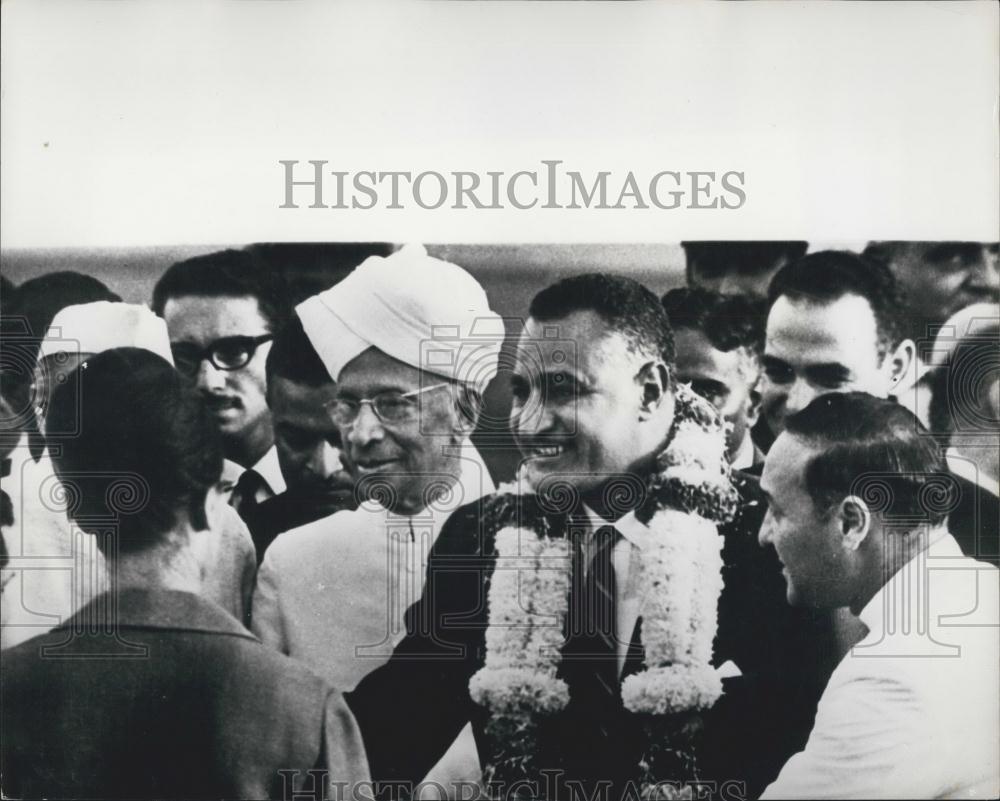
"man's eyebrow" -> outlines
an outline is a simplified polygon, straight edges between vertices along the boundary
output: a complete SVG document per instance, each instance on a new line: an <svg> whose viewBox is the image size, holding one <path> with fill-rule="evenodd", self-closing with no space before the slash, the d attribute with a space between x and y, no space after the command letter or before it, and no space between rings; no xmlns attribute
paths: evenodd
<svg viewBox="0 0 1000 801"><path fill-rule="evenodd" d="M351 387L341 389L338 384L336 398L356 398L364 396L370 398L383 393L397 393L404 394L416 390L393 384L380 384L364 392L350 388ZM418 391L421 387L416 388Z"/></svg>
<svg viewBox="0 0 1000 801"><path fill-rule="evenodd" d="M762 363L766 365L785 367L790 367L789 363L775 356L764 353L761 358Z"/></svg>

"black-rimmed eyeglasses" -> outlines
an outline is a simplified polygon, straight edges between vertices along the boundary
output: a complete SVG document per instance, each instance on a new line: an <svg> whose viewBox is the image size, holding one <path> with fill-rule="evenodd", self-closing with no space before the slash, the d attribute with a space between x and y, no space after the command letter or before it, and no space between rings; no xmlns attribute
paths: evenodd
<svg viewBox="0 0 1000 801"><path fill-rule="evenodd" d="M402 394L396 391L388 391L379 393L370 398L355 399L351 398L340 398L328 402L325 407L335 425L345 427L352 425L358 417L361 407L366 404L370 405L377 418L383 423L394 424L409 422L417 417L417 397L423 393L449 385L447 381Z"/></svg>
<svg viewBox="0 0 1000 801"><path fill-rule="evenodd" d="M171 342L171 350L176 368L182 373L189 376L196 375L202 362L207 359L217 370L230 371L242 368L252 360L259 346L273 338L272 332L256 336L233 336L220 338L203 347L190 342Z"/></svg>

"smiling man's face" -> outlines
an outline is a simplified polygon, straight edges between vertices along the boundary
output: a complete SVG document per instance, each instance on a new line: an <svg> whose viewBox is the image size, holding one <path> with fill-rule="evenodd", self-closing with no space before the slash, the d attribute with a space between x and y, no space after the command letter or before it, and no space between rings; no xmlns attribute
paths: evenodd
<svg viewBox="0 0 1000 801"><path fill-rule="evenodd" d="M892 386L894 363L879 352L878 331L874 314L867 300L857 295L847 294L832 302L817 303L781 296L775 301L768 315L761 387L763 412L771 430L776 434L783 432L785 418L805 408L814 398L829 392L863 391L878 397L887 397Z"/></svg>
<svg viewBox="0 0 1000 801"><path fill-rule="evenodd" d="M851 598L847 553L842 546L838 525L839 518L828 509L819 508L807 490L805 480L808 464L816 452L799 438L784 432L778 437L767 456L759 485L768 502L768 509L758 535L760 545L774 547L783 566L787 599L790 605L821 609L829 609L848 605Z"/></svg>
<svg viewBox="0 0 1000 801"><path fill-rule="evenodd" d="M565 481L584 493L599 487L606 479L629 473L644 450L640 428L640 408L644 391L637 375L644 360L630 349L625 336L610 329L597 313L591 311L576 311L556 321L539 321L529 317L519 342L517 360L512 376L511 426L524 459L525 478L537 489L547 480Z"/></svg>
<svg viewBox="0 0 1000 801"><path fill-rule="evenodd" d="M450 454L463 440L464 430L454 388L446 383L407 401L413 407L410 419L398 422L387 422L378 418L370 403L361 404L354 423L341 427L341 435L348 461L363 490L368 489L378 501L386 497L380 485L390 488L393 502L388 505L391 511L403 514L416 514L427 505L426 491L441 485L443 477L453 472L453 458ZM444 379L425 375L418 369L395 359L372 346L350 361L342 370L337 381L336 398L351 401L370 399L384 393L401 395L444 383Z"/></svg>

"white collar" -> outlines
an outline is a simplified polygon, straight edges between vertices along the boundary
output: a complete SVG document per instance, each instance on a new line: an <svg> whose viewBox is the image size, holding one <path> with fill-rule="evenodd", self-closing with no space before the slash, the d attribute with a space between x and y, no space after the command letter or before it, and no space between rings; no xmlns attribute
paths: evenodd
<svg viewBox="0 0 1000 801"><path fill-rule="evenodd" d="M748 428L745 433L743 440L732 460L731 467L734 470L745 470L753 466L755 454L755 448Z"/></svg>
<svg viewBox="0 0 1000 801"><path fill-rule="evenodd" d="M252 468L266 483L273 495L278 495L286 490L286 483L280 469L276 446L272 445L271 447Z"/></svg>
<svg viewBox="0 0 1000 801"><path fill-rule="evenodd" d="M978 470L974 462L954 447L949 447L946 452L946 459L949 471L956 476L964 479L995 495L1000 496L1000 482Z"/></svg>
<svg viewBox="0 0 1000 801"><path fill-rule="evenodd" d="M583 509L591 526L590 535L602 526L611 525L631 544L641 550L645 548L651 533L648 527L637 519L635 511L631 511L614 522L606 520L589 507L584 504Z"/></svg>
<svg viewBox="0 0 1000 801"><path fill-rule="evenodd" d="M953 559L964 557L963 552L954 537L945 530L941 536L905 564L884 584L859 613L858 617L871 633L885 631L885 609L898 609L898 605L889 603L890 599L899 597L897 586L902 582L916 582L915 578L910 574L913 569L926 569L919 564L920 560L943 558ZM906 614L905 610L899 609L899 613ZM934 536L933 531L928 536Z"/></svg>
<svg viewBox="0 0 1000 801"><path fill-rule="evenodd" d="M488 469L477 448L466 438L462 443L458 454L461 470L456 483L449 492L431 506L423 509L411 515L398 514L379 508L379 514L384 516L388 523L398 524L389 526L389 530L399 538L411 538L413 529L413 521L425 525L429 523L433 526L435 540L444 522L458 508L495 492L495 487Z"/></svg>

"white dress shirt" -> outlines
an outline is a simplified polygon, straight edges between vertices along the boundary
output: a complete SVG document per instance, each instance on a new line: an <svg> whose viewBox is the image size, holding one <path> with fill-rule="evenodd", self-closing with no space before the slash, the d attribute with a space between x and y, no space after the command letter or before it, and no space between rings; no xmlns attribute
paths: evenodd
<svg viewBox="0 0 1000 801"><path fill-rule="evenodd" d="M949 471L954 475L964 479L995 496L1000 496L1000 482L989 475L983 470L977 468L975 461L962 453L958 448L949 447L946 452L946 460Z"/></svg>
<svg viewBox="0 0 1000 801"><path fill-rule="evenodd" d="M819 703L814 727L804 751L792 757L761 798L996 798L1000 792L1000 599L1000 573L992 566L964 557L955 539L947 533L896 573L865 607L859 616L870 632L837 666Z"/></svg>
<svg viewBox="0 0 1000 801"><path fill-rule="evenodd" d="M731 468L734 470L746 470L753 467L754 461L756 454L755 447L751 436L750 429L747 429L743 440L736 453L731 460Z"/></svg>
<svg viewBox="0 0 1000 801"><path fill-rule="evenodd" d="M263 485L259 487L255 493L256 502L260 503L286 491L286 483L280 469L276 445L273 446L250 468L245 468L238 464L229 460L224 460L222 479L234 487L240 478L247 469L255 471L263 480Z"/></svg>
<svg viewBox="0 0 1000 801"><path fill-rule="evenodd" d="M617 592L615 600L616 624L618 639L617 650L619 674L623 671L628 649L639 614L648 587L641 582L641 568L642 552L646 546L651 533L648 527L637 520L633 511L613 523L603 518L588 507L583 506L591 526L582 543L583 564L588 568L599 546L595 536L598 529L611 524L622 536L615 545L612 554Z"/></svg>

